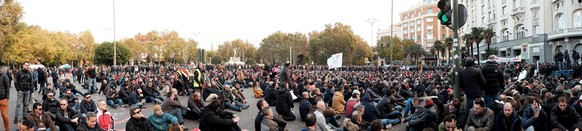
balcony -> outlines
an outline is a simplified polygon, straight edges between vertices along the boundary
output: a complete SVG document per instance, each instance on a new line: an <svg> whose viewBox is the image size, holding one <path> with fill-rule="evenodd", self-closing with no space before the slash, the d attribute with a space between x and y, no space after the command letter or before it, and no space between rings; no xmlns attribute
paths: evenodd
<svg viewBox="0 0 582 131"><path fill-rule="evenodd" d="M572 37L578 37L582 36L582 27L574 27L576 28L571 28L563 29L551 32L548 37L548 40L554 40L563 38Z"/></svg>
<svg viewBox="0 0 582 131"><path fill-rule="evenodd" d="M524 7L520 7L512 9L511 15L513 16L516 15L520 15L525 14L525 11Z"/></svg>

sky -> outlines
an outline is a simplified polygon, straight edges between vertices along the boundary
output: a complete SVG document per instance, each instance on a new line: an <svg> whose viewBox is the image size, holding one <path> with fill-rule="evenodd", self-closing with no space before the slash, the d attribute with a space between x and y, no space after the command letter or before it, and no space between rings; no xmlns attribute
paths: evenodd
<svg viewBox="0 0 582 131"><path fill-rule="evenodd" d="M239 39L245 40L258 47L262 39L277 31L292 33L298 32L306 34L314 30L323 30L326 24L340 22L351 26L354 33L369 43L371 35L371 25L365 20L372 19L378 20L373 27L373 38L375 42L378 29L389 29L390 25L391 1L387 0L15 0L24 7L24 15L22 21L30 25L36 25L51 31L67 31L73 33L77 33L88 30L92 32L97 43L122 39L130 38L139 33L143 34L153 30L162 31L177 31L181 37L187 39L191 38L199 42L199 47L206 49L216 49L218 45L224 42ZM394 0L394 24L400 21L398 13L410 8L421 0ZM115 5L115 14L113 10L113 5ZM115 15L115 25L113 21Z"/></svg>

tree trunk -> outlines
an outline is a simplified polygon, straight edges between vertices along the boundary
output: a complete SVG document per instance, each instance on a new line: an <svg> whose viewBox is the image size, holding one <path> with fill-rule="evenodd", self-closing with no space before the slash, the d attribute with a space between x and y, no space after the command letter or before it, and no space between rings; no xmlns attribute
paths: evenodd
<svg viewBox="0 0 582 131"><path fill-rule="evenodd" d="M477 58L478 66L480 66L480 54L481 56L479 46L480 42L477 42L477 46L476 44L477 50Z"/></svg>
<svg viewBox="0 0 582 131"><path fill-rule="evenodd" d="M473 53L474 55L473 48L473 43L471 43L470 46L470 50L469 57L472 58L473 58Z"/></svg>

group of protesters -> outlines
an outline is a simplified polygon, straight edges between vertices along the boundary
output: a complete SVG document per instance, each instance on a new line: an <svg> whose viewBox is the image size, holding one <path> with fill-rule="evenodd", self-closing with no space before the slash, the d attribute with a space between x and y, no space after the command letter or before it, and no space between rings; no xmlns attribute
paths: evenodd
<svg viewBox="0 0 582 131"><path fill-rule="evenodd" d="M241 112L255 104L258 111L253 130L266 130L271 131L286 130L287 121L305 121L305 131L316 130L344 130L351 131L368 130L377 131L394 129L398 124L411 131L422 130L444 130L449 131L470 130L578 130L582 125L582 92L582 81L576 73L569 75L553 75L556 70L554 64L497 63L492 55L487 62L478 66L472 58L465 58L463 69L459 72L460 80L461 98L454 98L452 68L448 66L348 66L337 69L329 69L325 66L311 65L292 65L288 63L280 65L216 65L212 64L120 66L98 66L90 65L69 69L47 68L29 69L29 63L24 64L17 70L4 70L0 76L0 111L2 115L5 129L9 131L8 107L9 89L13 80L17 93L17 104L13 120L20 130L108 130L116 128L108 108L130 107L131 117L125 126L126 130L186 130L183 123L187 120L199 121L198 128L203 131L236 131L243 130L238 124L241 118L231 111ZM154 113L147 116L140 111L150 102ZM247 96L243 92L243 88L252 88L253 96ZM104 95L106 100L92 100L91 95ZM188 102L180 102L178 96L188 96ZM31 94L38 92L42 99L32 99ZM261 99L257 103L249 103L251 97ZM297 102L299 112L293 112ZM518 77L521 72L525 72L526 76ZM88 92L82 92L78 88L85 88ZM69 73L73 77L64 77ZM54 81L48 82L49 76ZM101 83L98 88L96 83Z"/></svg>

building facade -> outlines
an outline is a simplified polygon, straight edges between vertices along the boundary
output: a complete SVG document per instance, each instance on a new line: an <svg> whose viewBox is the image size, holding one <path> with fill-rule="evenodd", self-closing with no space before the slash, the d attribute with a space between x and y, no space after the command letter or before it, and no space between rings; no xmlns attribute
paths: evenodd
<svg viewBox="0 0 582 131"><path fill-rule="evenodd" d="M435 41L438 40L443 40L447 37L452 36L452 30L446 27L441 25L439 20L437 19L437 15L440 10L437 8L437 4L438 0L421 0L423 1L405 11L400 13L401 38L415 41L416 43L421 44L424 49L428 51L432 48Z"/></svg>
<svg viewBox="0 0 582 131"><path fill-rule="evenodd" d="M470 33L472 27L479 27L492 28L496 33L490 45L492 49L498 49L497 55L501 57L519 57L526 60L526 62L553 62L553 58L554 50L557 48L563 51L573 49L577 47L576 45L580 43L580 36L582 36L582 30L580 24L582 21L581 11L582 7L578 0L504 0L500 1L496 0L460 0L460 3L467 7L467 21L464 27L460 28L460 36L464 34ZM473 57L479 55L482 61L488 57L484 56L487 46L484 40L479 45L480 47L478 51L474 47ZM580 47L580 51L582 51L582 45Z"/></svg>
<svg viewBox="0 0 582 131"><path fill-rule="evenodd" d="M387 36L393 35L393 36L398 38L402 38L401 29L401 24L397 23L392 26L392 29L389 28L385 29L378 29L377 36L377 40L380 40L382 37Z"/></svg>

